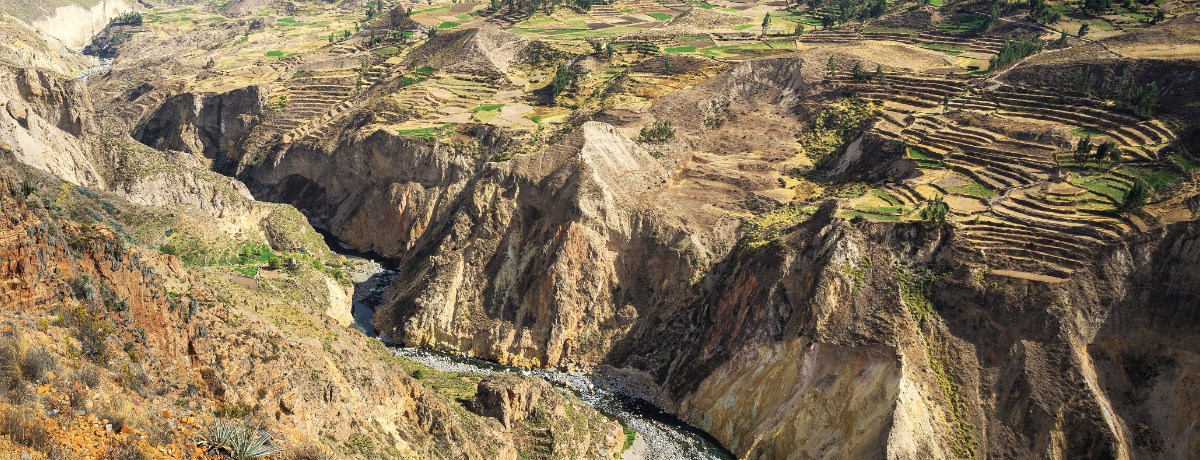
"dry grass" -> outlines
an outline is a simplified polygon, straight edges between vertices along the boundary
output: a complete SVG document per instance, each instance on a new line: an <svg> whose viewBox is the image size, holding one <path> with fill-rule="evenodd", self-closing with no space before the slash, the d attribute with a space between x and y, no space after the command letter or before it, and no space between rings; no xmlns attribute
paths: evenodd
<svg viewBox="0 0 1200 460"><path fill-rule="evenodd" d="M123 439L117 440L110 445L108 453L108 457L113 459L130 460L147 460L155 457L146 451L140 443L136 442L135 438L127 436Z"/></svg>
<svg viewBox="0 0 1200 460"><path fill-rule="evenodd" d="M13 442L36 450L45 452L48 448L52 447L53 440L49 431L28 411L8 408L0 412L0 435L8 436Z"/></svg>

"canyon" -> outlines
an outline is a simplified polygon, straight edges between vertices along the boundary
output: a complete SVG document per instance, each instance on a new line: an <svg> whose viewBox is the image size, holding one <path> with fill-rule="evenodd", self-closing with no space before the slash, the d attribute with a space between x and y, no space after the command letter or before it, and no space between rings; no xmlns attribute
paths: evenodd
<svg viewBox="0 0 1200 460"><path fill-rule="evenodd" d="M104 365L118 385L93 398L169 408L174 397L200 420L249 418L298 449L305 443L347 458L656 458L631 429L589 405L586 396L535 377L538 368L588 376L626 397L651 404L706 434L736 458L1184 458L1200 450L1196 380L1200 372L1200 172L1200 17L1191 1L1162 2L1130 19L1125 6L1100 15L1080 10L1048 26L1024 5L884 3L878 16L863 6L627 1L522 8L526 4L255 1L77 5L12 19L5 31L27 38L0 49L0 131L8 218L0 243L5 329L61 355L62 366L87 367L74 349L127 349ZM430 365L387 346L517 366L497 375ZM74 53L84 43L58 26L92 24L117 57L108 64ZM182 455L184 433L173 425L165 435L130 437L153 457ZM372 287L371 335L356 331L350 304ZM111 338L89 346L79 311L114 324ZM392 268L386 281L365 284L365 261L350 251ZM82 280L94 280L111 299L88 296ZM140 12L138 25L109 20L131 9ZM100 440L73 455L103 458ZM72 330L82 338L50 345Z"/></svg>

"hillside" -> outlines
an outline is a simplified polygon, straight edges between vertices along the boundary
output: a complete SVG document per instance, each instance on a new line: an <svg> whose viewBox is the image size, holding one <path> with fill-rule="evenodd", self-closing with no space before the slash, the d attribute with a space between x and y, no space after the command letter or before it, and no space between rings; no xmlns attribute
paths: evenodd
<svg viewBox="0 0 1200 460"><path fill-rule="evenodd" d="M138 421L125 435L88 436L75 454L88 457L122 442L169 456L183 455L187 433L224 420L249 420L289 449L307 444L346 458L882 458L1182 458L1200 450L1193 376L1200 368L1200 275L1195 237L1200 229L1200 13L1195 2L783 2L632 0L605 2L143 1L89 36L87 52L106 59L93 69L51 22L80 25L104 16L64 16L63 9L27 9L7 28L25 39L0 45L0 147L4 147L10 236L7 244L5 297L26 307L0 309L15 350L45 350L64 372L111 372L116 385L82 391L56 373L23 376L12 389L130 403ZM78 418L33 417L55 438L76 435L92 409L71 408ZM74 401L50 396L7 403L12 415ZM110 334L95 350L81 338L81 314ZM642 402L615 411L591 391ZM687 434L668 448L651 425ZM146 361L189 369L156 376ZM57 455L10 432L6 442ZM166 412L191 422L160 429ZM103 280L90 297L81 280Z"/></svg>

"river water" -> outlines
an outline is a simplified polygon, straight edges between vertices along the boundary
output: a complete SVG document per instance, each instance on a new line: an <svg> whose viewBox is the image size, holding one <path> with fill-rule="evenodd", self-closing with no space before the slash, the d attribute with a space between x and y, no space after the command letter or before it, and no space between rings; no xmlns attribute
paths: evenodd
<svg viewBox="0 0 1200 460"><path fill-rule="evenodd" d="M630 396L621 390L623 384L619 379L583 372L566 372L554 369L527 369L503 365L480 359L453 355L418 348L390 346L397 355L443 371L489 375L499 373L511 373L540 378L572 391L588 404L605 414L616 419L636 433L633 445L623 454L623 460L731 460L735 458L709 435L642 399ZM398 273L376 262L358 257L351 257L356 267L352 275L356 287L352 312L357 328L369 336L377 337L371 319L388 286L397 279Z"/></svg>

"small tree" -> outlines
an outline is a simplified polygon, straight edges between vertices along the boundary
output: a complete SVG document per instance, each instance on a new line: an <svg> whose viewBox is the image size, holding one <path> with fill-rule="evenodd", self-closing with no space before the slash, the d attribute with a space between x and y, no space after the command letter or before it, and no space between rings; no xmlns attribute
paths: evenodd
<svg viewBox="0 0 1200 460"><path fill-rule="evenodd" d="M675 135L675 131L669 119L668 120L655 121L648 126L642 128L639 134L639 139L644 142L657 143L662 143L673 139Z"/></svg>
<svg viewBox="0 0 1200 460"><path fill-rule="evenodd" d="M1074 154L1075 161L1080 164L1085 163L1090 155L1093 147L1091 141L1090 135L1082 138L1078 141Z"/></svg>
<svg viewBox="0 0 1200 460"><path fill-rule="evenodd" d="M765 36L769 27L770 27L772 19L769 12L765 14L761 24L762 30L762 35Z"/></svg>
<svg viewBox="0 0 1200 460"><path fill-rule="evenodd" d="M564 63L561 63L557 68L551 84L552 95L556 98L572 84L574 80L574 75L570 73L568 66Z"/></svg>
<svg viewBox="0 0 1200 460"><path fill-rule="evenodd" d="M919 215L921 219L941 226L945 225L949 211L949 205L944 201L943 197L939 195L927 202L926 206L922 210Z"/></svg>
<svg viewBox="0 0 1200 460"><path fill-rule="evenodd" d="M861 62L856 62L852 70L852 75L855 81L860 81L860 82L868 80L869 76L866 72L862 69Z"/></svg>
<svg viewBox="0 0 1200 460"><path fill-rule="evenodd" d="M1063 48L1067 47L1069 43L1068 40L1069 35L1066 29L1062 29L1061 32L1060 37L1054 41L1051 45L1052 48Z"/></svg>
<svg viewBox="0 0 1200 460"><path fill-rule="evenodd" d="M1150 21L1151 24L1157 24L1165 20L1165 12L1160 7L1155 13L1152 17Z"/></svg>
<svg viewBox="0 0 1200 460"><path fill-rule="evenodd" d="M836 65L835 56L831 55L830 56L827 63L827 67L828 73L830 78L835 78L837 75L837 69Z"/></svg>
<svg viewBox="0 0 1200 460"><path fill-rule="evenodd" d="M1135 178L1129 189L1123 198L1118 208L1121 212L1129 212L1139 209L1147 203L1152 191L1150 187L1145 181L1140 178Z"/></svg>
<svg viewBox="0 0 1200 460"><path fill-rule="evenodd" d="M881 68L881 65L877 64L875 72L875 78L877 82L881 85L885 83L885 75Z"/></svg>
<svg viewBox="0 0 1200 460"><path fill-rule="evenodd" d="M1090 28L1089 24L1085 22L1080 25L1077 35L1080 37L1084 37L1088 32Z"/></svg>

